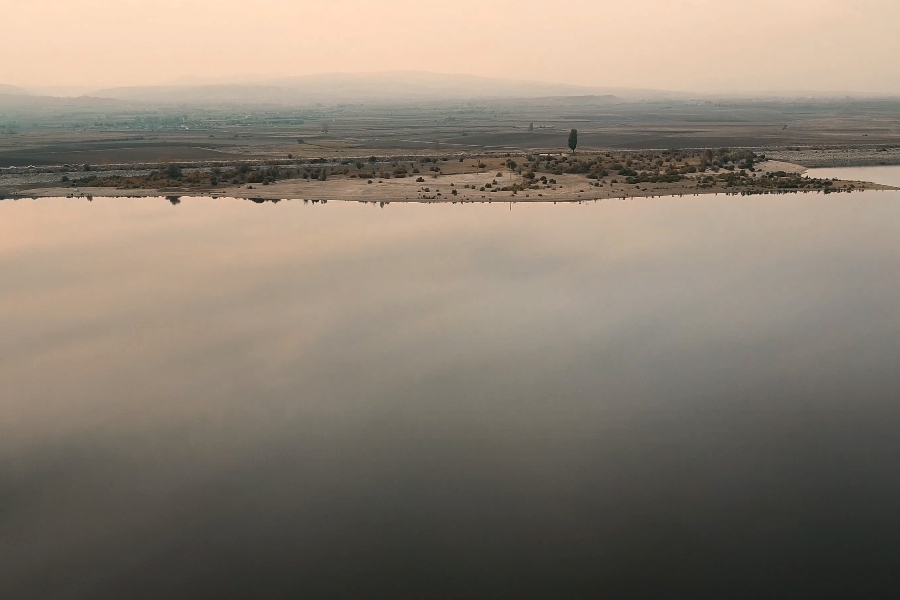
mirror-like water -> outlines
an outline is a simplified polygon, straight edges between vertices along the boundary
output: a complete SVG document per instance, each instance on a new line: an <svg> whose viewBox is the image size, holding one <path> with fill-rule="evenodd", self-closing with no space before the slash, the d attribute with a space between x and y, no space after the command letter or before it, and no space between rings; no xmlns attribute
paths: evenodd
<svg viewBox="0 0 900 600"><path fill-rule="evenodd" d="M233 200L55 200L0 202L0 589L4 598L87 598L512 597L729 591L730 597L883 591L893 582L900 537L900 402L900 191L858 194L658 199L578 205L457 205L259 204Z"/></svg>
<svg viewBox="0 0 900 600"><path fill-rule="evenodd" d="M894 187L900 187L900 167L894 166L876 166L872 167L819 168L807 170L806 174L812 178L834 178L850 180L873 182Z"/></svg>

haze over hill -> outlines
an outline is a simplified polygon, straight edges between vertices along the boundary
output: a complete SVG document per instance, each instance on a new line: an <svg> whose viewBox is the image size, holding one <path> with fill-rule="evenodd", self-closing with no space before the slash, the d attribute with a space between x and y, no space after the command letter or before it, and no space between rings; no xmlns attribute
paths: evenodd
<svg viewBox="0 0 900 600"><path fill-rule="evenodd" d="M381 73L329 73L299 77L241 82L223 82L174 85L109 88L95 92L90 96L138 102L169 103L173 102L202 103L224 102L243 103L308 104L313 103L456 100L494 98L529 98L585 96L604 96L613 102L616 96L627 98L644 98L669 96L667 92L644 90L617 90L456 74L444 74L424 72L385 72Z"/></svg>
<svg viewBox="0 0 900 600"><path fill-rule="evenodd" d="M38 86L89 86L96 90L115 87L157 85L190 77L227 78L246 72L272 78L328 72L427 71L555 82L577 86L674 90L707 94L738 93L742 94L844 91L852 93L900 94L900 40L895 30L900 17L900 1L888 0L757 0L750 4L717 0L631 0L625 4L602 0L571 0L558 10L536 0L464 0L432 4L413 1L334 0L327 2L290 2L286 0L154 0L150 2L99 0L37 0L9 4L3 12L4 60L0 62L0 81L28 89Z"/></svg>
<svg viewBox="0 0 900 600"><path fill-rule="evenodd" d="M20 88L13 86L4 84L0 84L0 95L25 95L28 93L26 91Z"/></svg>
<svg viewBox="0 0 900 600"><path fill-rule="evenodd" d="M419 71L387 71L352 73L323 73L305 76L272 78L253 76L207 78L191 77L178 79L168 84L118 87L98 89L80 87L40 86L29 88L0 84L1 104L8 106L80 105L117 102L151 106L179 105L208 106L226 104L247 105L277 105L289 107L362 103L411 103L451 101L562 99L567 105L580 100L594 105L637 101L686 100L823 98L831 99L884 97L884 94L836 92L812 92L737 94L688 93L669 90L581 86L538 81Z"/></svg>

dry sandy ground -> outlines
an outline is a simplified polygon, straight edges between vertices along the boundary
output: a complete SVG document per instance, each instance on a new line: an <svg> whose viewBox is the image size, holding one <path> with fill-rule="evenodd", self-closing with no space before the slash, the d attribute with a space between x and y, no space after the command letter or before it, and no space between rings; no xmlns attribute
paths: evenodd
<svg viewBox="0 0 900 600"><path fill-rule="evenodd" d="M756 170L761 174L779 172L803 174L808 168L799 164L798 164L777 160L770 160L756 165Z"/></svg>
<svg viewBox="0 0 900 600"><path fill-rule="evenodd" d="M512 192L499 189L522 181L521 176L506 169L466 173L422 176L423 182L414 177L399 179L378 179L336 178L324 181L298 179L284 180L268 185L222 186L207 189L173 190L135 189L50 187L32 189L22 195L41 197L59 197L85 195L105 197L213 196L273 200L292 199L371 202L572 202L601 199L693 195L741 192L720 186L697 190L695 175L674 184L641 184L637 186L611 182L617 177L608 177L598 188L593 181L581 175L560 175L552 177L556 182L541 189ZM803 173L806 169L799 165L775 161L760 164L757 170L762 173L773 172ZM889 186L857 181L853 182L836 182L834 189L852 188L859 190L896 189ZM480 190L489 183L491 187Z"/></svg>

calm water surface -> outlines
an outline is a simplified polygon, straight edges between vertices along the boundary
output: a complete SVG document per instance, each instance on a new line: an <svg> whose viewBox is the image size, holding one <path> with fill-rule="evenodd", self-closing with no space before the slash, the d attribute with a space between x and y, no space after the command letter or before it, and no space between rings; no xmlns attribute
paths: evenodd
<svg viewBox="0 0 900 600"><path fill-rule="evenodd" d="M900 167L894 166L876 166L872 167L821 168L813 169L809 169L806 173L809 177L824 178L836 178L841 179L874 182L895 187L900 187Z"/></svg>
<svg viewBox="0 0 900 600"><path fill-rule="evenodd" d="M616 597L689 591L700 597L785 597L882 593L895 584L900 543L900 193L661 199L579 205L373 205L186 199L177 207L162 199L0 201L0 591L2 598L427 598Z"/></svg>

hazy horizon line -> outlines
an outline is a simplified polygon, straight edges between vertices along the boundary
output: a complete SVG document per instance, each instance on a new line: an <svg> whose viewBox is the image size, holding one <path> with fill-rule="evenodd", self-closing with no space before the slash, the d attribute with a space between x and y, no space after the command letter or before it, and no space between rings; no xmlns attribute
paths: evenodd
<svg viewBox="0 0 900 600"><path fill-rule="evenodd" d="M90 86L56 85L28 85L0 82L0 95L4 94L3 87L16 89L32 96L67 98L89 98L96 94L117 90L148 89L192 89L226 87L274 87L290 89L292 83L331 77L356 78L361 81L370 78L397 76L416 77L458 78L485 83L504 83L508 85L526 85L565 89L581 93L561 94L567 96L625 93L667 94L701 99L724 98L834 98L838 97L871 99L880 98L900 98L899 93L826 89L800 89L776 88L765 90L707 90L658 87L600 86L548 80L479 75L475 73L414 70L350 71L336 70L304 74L262 74L242 73L228 76L208 77L197 75L188 75L172 79L150 83L125 83L113 85Z"/></svg>

